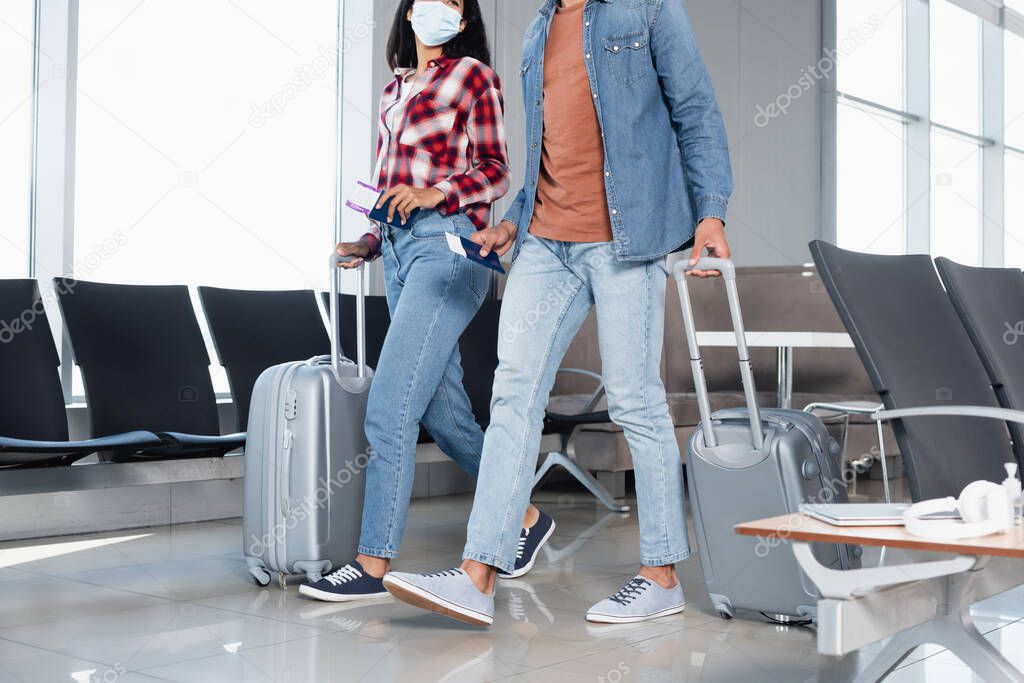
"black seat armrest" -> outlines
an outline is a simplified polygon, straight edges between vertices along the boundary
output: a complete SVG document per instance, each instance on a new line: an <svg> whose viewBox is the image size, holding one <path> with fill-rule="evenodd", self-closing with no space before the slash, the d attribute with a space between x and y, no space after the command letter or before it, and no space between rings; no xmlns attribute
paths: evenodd
<svg viewBox="0 0 1024 683"><path fill-rule="evenodd" d="M199 435L175 432L160 432L159 436L163 439L164 444L190 450L201 449L206 449L228 451L244 447L247 435L245 432L226 435Z"/></svg>
<svg viewBox="0 0 1024 683"><path fill-rule="evenodd" d="M607 410L569 415L549 412L545 415L550 428L590 425L593 424L606 424L612 421Z"/></svg>
<svg viewBox="0 0 1024 683"><path fill-rule="evenodd" d="M162 440L154 433L142 431L137 431L86 440L61 442L18 439L4 437L0 437L0 452L10 452L52 454L90 453L100 451L132 451L161 446Z"/></svg>

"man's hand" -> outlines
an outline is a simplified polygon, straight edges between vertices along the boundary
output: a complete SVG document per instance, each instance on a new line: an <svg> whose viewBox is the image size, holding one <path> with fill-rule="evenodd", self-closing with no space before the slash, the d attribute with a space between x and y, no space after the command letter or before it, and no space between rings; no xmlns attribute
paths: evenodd
<svg viewBox="0 0 1024 683"><path fill-rule="evenodd" d="M518 230L516 225L508 221L503 221L497 226L478 231L471 236L470 240L477 244L481 245L480 256L485 257L492 251L496 252L499 257L503 257L515 243Z"/></svg>
<svg viewBox="0 0 1024 683"><path fill-rule="evenodd" d="M695 242L691 254L689 264L692 268L696 264L706 248L707 256L725 259L730 258L731 252L724 231L724 223L718 218L706 218L698 225L695 235ZM690 274L699 278L718 277L722 274L718 271L690 270Z"/></svg>
<svg viewBox="0 0 1024 683"><path fill-rule="evenodd" d="M358 257L351 261L339 263L339 267L349 269L359 267L363 263L365 258L370 255L371 250L369 244L364 240L361 239L355 242L347 242L339 243L336 248L337 254L341 256L353 256Z"/></svg>
<svg viewBox="0 0 1024 683"><path fill-rule="evenodd" d="M446 198L443 192L435 188L417 189L403 184L392 187L381 196L376 206L378 209L384 206L388 200L395 197L388 210L388 222L393 223L396 212L401 218L401 222L404 226L410 214L414 209L433 209L443 202Z"/></svg>

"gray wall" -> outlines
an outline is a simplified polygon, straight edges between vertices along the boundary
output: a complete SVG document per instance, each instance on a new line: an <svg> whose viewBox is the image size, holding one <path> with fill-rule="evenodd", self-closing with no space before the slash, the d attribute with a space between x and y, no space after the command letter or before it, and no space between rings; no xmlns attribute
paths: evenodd
<svg viewBox="0 0 1024 683"><path fill-rule="evenodd" d="M807 242L818 237L821 211L821 105L818 87L797 97L786 113L760 128L754 121L759 105L766 107L799 81L806 68L821 58L822 28L820 0L686 0L696 35L714 82L730 137L736 184L727 230L739 265L779 265L809 262ZM518 72L522 36L541 3L537 0L482 0L491 36L496 68L503 82L514 191L520 187L525 158L523 109ZM395 4L394 0L379 0L377 54L384 54L383 45ZM382 88L390 75L381 60L375 62L375 84ZM498 216L511 200L511 196L498 205Z"/></svg>
<svg viewBox="0 0 1024 683"><path fill-rule="evenodd" d="M774 102L801 78L805 68L817 62L821 55L821 5L819 0L687 0L696 35L713 80L728 128L736 186L727 228L736 259L742 265L787 265L810 261L807 243L819 236L821 192L821 98L817 86L794 101L787 114L774 119L766 126L760 128L754 121L759 108Z"/></svg>

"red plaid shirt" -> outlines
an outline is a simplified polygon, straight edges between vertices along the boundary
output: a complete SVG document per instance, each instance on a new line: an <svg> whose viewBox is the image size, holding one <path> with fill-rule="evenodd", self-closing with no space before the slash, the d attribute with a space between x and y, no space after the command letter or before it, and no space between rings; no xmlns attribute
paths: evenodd
<svg viewBox="0 0 1024 683"><path fill-rule="evenodd" d="M443 57L429 63L423 77L427 81L421 90L402 102L400 87L414 87L414 82L403 82L414 69L396 69L396 78L385 88L381 101L377 152L378 186L384 189L404 184L414 188L437 188L447 198L437 209L446 215L464 210L479 230L490 224L491 204L506 194L510 186L500 80L489 67L472 58L451 59ZM374 224L366 236L375 254L379 253L380 229ZM394 131L388 127L389 119L397 122Z"/></svg>

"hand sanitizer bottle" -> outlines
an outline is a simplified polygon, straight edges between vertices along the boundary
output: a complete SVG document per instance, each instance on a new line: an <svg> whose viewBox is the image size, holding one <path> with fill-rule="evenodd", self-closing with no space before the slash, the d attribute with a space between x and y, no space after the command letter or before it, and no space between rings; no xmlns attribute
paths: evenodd
<svg viewBox="0 0 1024 683"><path fill-rule="evenodd" d="M1017 475L1018 471L1018 463L1006 463L1004 466L1007 473L1007 477L1002 484L1006 492L1013 511L1013 523L1020 526L1022 522L1022 512L1024 512L1024 498L1022 498L1022 484Z"/></svg>

